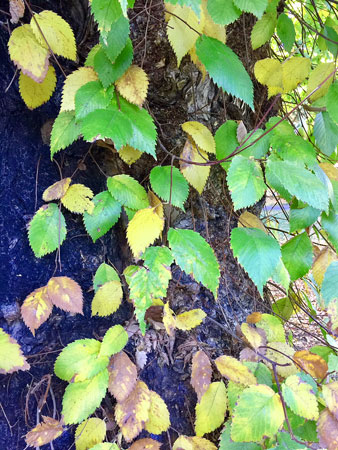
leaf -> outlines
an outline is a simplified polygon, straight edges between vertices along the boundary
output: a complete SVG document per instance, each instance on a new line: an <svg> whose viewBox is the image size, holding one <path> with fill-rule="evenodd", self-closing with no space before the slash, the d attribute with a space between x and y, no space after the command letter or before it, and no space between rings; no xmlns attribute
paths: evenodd
<svg viewBox="0 0 338 450"><path fill-rule="evenodd" d="M92 67L81 67L68 75L64 83L62 93L62 100L61 105L60 112L67 111L71 111L75 110L75 96L77 92L81 87L90 82L97 80L97 75Z"/></svg>
<svg viewBox="0 0 338 450"><path fill-rule="evenodd" d="M325 273L324 278L322 285L321 293L323 298L325 307L329 305L331 301L337 299L338 295L336 287L338 282L338 261L335 261L330 264Z"/></svg>
<svg viewBox="0 0 338 450"><path fill-rule="evenodd" d="M109 443L105 442L107 443L102 443L98 444L91 448L89 449L92 450L119 450L117 444Z"/></svg>
<svg viewBox="0 0 338 450"><path fill-rule="evenodd" d="M226 389L224 384L221 380L220 382L214 382L210 384L207 390L203 395L200 401L196 406L196 411L195 430L197 436L202 436L206 433L213 431L219 427L223 423L225 414L227 409L227 398Z"/></svg>
<svg viewBox="0 0 338 450"><path fill-rule="evenodd" d="M206 314L203 310L199 309L192 309L194 310L187 311L183 313L176 316L176 328L177 328L184 331L191 330L191 329L196 327L201 324L201 323L206 316Z"/></svg>
<svg viewBox="0 0 338 450"><path fill-rule="evenodd" d="M92 316L98 315L102 317L110 315L117 311L121 304L123 296L123 293L120 281L112 280L114 281L109 281L99 287L93 299L92 304Z"/></svg>
<svg viewBox="0 0 338 450"><path fill-rule="evenodd" d="M207 8L210 15L213 21L217 24L223 25L227 25L233 22L239 18L241 14L241 12L234 4L232 0L208 0L207 4Z"/></svg>
<svg viewBox="0 0 338 450"><path fill-rule="evenodd" d="M256 377L258 385L259 384L264 384L270 386L268 387L272 387L273 383L272 382L272 376L271 372L266 365L261 362L243 361L243 364L247 367L248 367L252 374Z"/></svg>
<svg viewBox="0 0 338 450"><path fill-rule="evenodd" d="M90 189L82 184L74 184L69 187L67 191L61 200L62 204L70 211L76 213L83 213L87 211L90 215L93 212L95 204L89 199L92 199L94 194Z"/></svg>
<svg viewBox="0 0 338 450"><path fill-rule="evenodd" d="M242 442L238 443L232 441L230 435L230 423L227 423L224 429L221 434L220 439L220 441L219 450L260 450L261 446L256 443L251 443L253 442L246 443Z"/></svg>
<svg viewBox="0 0 338 450"><path fill-rule="evenodd" d="M184 203L188 197L189 189L189 185L183 176L177 168L172 166L155 166L150 173L150 180L153 191L163 200L168 202L171 200L172 205L176 206L184 210Z"/></svg>
<svg viewBox="0 0 338 450"><path fill-rule="evenodd" d="M103 357L105 356L109 357L114 354L118 353L124 348L128 341L128 335L124 328L120 325L115 325L107 330L103 339L101 345L99 353L99 357Z"/></svg>
<svg viewBox="0 0 338 450"><path fill-rule="evenodd" d="M28 76L21 72L20 71L19 84L20 94L28 108L34 109L40 106L49 100L54 91L56 84L56 79L55 70L53 66L49 66L48 71L44 79L41 83L38 83Z"/></svg>
<svg viewBox="0 0 338 450"><path fill-rule="evenodd" d="M180 7L182 6L177 5L172 12L177 16L172 15L167 25L167 33L168 39L172 47L177 59L177 66L179 67L182 59L195 44L198 37L198 33L202 33L202 24L194 12L187 6ZM189 24L189 27L185 24Z"/></svg>
<svg viewBox="0 0 338 450"><path fill-rule="evenodd" d="M191 137L195 144L198 148L204 150L204 152L215 154L216 150L216 146L215 141L210 131L206 126L199 122L195 121L190 121L182 124L182 129Z"/></svg>
<svg viewBox="0 0 338 450"><path fill-rule="evenodd" d="M281 249L283 262L285 265L290 275L292 282L306 275L309 271L312 265L313 257L313 251L311 242L306 232L303 233L294 237L284 244Z"/></svg>
<svg viewBox="0 0 338 450"><path fill-rule="evenodd" d="M326 108L328 113L330 117L333 122L338 123L338 83L336 82L332 84L331 84L328 90L327 97Z"/></svg>
<svg viewBox="0 0 338 450"><path fill-rule="evenodd" d="M115 410L115 419L120 428L124 438L128 442L134 439L143 429L149 417L149 412L151 403L150 392L148 388L144 382L138 381L134 389L125 401L116 405Z"/></svg>
<svg viewBox="0 0 338 450"><path fill-rule="evenodd" d="M105 368L91 379L79 382L69 384L65 391L62 404L63 406L62 413L64 417L65 424L71 424L78 423L88 418L99 406L106 393L108 382L108 372Z"/></svg>
<svg viewBox="0 0 338 450"><path fill-rule="evenodd" d="M229 380L247 386L257 383L256 377L252 373L246 366L235 358L229 356L223 355L218 357L215 361L217 368L223 377L225 377Z"/></svg>
<svg viewBox="0 0 338 450"><path fill-rule="evenodd" d="M266 189L266 186L264 182L263 173L259 163L250 158L246 158L240 155L236 155L232 160L230 167L227 174L227 182L234 205L235 210L250 206L260 200L264 194Z"/></svg>
<svg viewBox="0 0 338 450"><path fill-rule="evenodd" d="M52 417L42 416L44 422L40 423L26 434L25 439L27 445L33 447L38 447L47 444L51 442L60 436L64 432L62 423Z"/></svg>
<svg viewBox="0 0 338 450"><path fill-rule="evenodd" d="M120 94L126 99L130 102L135 104L141 106L146 99L149 81L147 75L142 68L135 65L131 65L123 75L116 82L116 87Z"/></svg>
<svg viewBox="0 0 338 450"><path fill-rule="evenodd" d="M51 134L51 160L55 154L60 150L64 149L74 142L79 137L81 132L80 128L80 124L75 122L75 111L67 111L59 114L55 120L53 126Z"/></svg>
<svg viewBox="0 0 338 450"><path fill-rule="evenodd" d="M309 420L317 420L319 415L317 400L311 385L305 383L296 375L292 375L286 379L282 385L282 390L283 396L287 405L292 409L294 413Z"/></svg>
<svg viewBox="0 0 338 450"><path fill-rule="evenodd" d="M212 292L217 300L217 292L219 284L220 271L219 270L219 265L213 250L200 234L191 230L177 229L170 228L168 234L169 245L176 262L188 275L192 275L197 282L200 282Z"/></svg>
<svg viewBox="0 0 338 450"><path fill-rule="evenodd" d="M317 422L317 429L319 440L319 445L323 448L330 450L336 450L338 446L338 422L330 412L328 409L324 409L320 414L319 418Z"/></svg>
<svg viewBox="0 0 338 450"><path fill-rule="evenodd" d="M312 173L306 169L306 168L287 161L273 161L269 160L267 166L266 175L268 183L270 179L270 174L277 179L284 188L292 195L316 209L326 210L328 206L328 193L326 188L322 182Z"/></svg>
<svg viewBox="0 0 338 450"><path fill-rule="evenodd" d="M6 333L0 327L0 374L10 374L15 372L19 370L29 370L30 366L26 360L25 356L23 355L20 347L16 340Z"/></svg>
<svg viewBox="0 0 338 450"><path fill-rule="evenodd" d="M292 20L284 13L283 13L278 16L277 27L277 32L278 36L282 42L284 47L286 51L290 53L294 44L295 40L295 29Z"/></svg>
<svg viewBox="0 0 338 450"><path fill-rule="evenodd" d="M75 96L75 110L76 120L78 121L97 109L105 109L111 102L114 90L113 88L109 89L106 91L103 87L100 81L90 81L82 86L76 91Z"/></svg>
<svg viewBox="0 0 338 450"><path fill-rule="evenodd" d="M336 381L335 381L322 386L322 394L327 406L330 411L335 417L338 421L338 382Z"/></svg>
<svg viewBox="0 0 338 450"><path fill-rule="evenodd" d="M150 247L143 253L142 257L144 261L144 265L154 272L159 274L165 269L170 269L170 266L173 262L173 255L168 247Z"/></svg>
<svg viewBox="0 0 338 450"><path fill-rule="evenodd" d="M289 376L293 375L299 371L298 367L292 361L294 358L295 351L292 347L285 343L279 342L273 342L269 341L269 347L266 352L266 357L273 361L277 363L276 367L278 375L285 378ZM269 363L265 363L271 370L273 366Z"/></svg>
<svg viewBox="0 0 338 450"><path fill-rule="evenodd" d="M112 356L108 367L109 375L109 382L108 389L110 393L114 396L119 403L123 403L128 397L136 386L137 378L137 369L134 363L130 359L126 353L121 352Z"/></svg>
<svg viewBox="0 0 338 450"><path fill-rule="evenodd" d="M168 409L165 403L161 397L157 393L153 391L149 391L150 393L150 403L149 416L148 420L145 425L145 429L152 434L158 435L168 430L170 423L170 418Z"/></svg>
<svg viewBox="0 0 338 450"><path fill-rule="evenodd" d="M303 205L299 208L295 208L291 205L289 218L290 228L290 232L292 233L308 227L312 225L319 217L321 211L312 207L312 206Z"/></svg>
<svg viewBox="0 0 338 450"><path fill-rule="evenodd" d="M96 293L100 287L106 283L110 281L120 281L120 279L115 269L107 264L106 263L102 263L97 270L94 277L93 284L93 286Z"/></svg>
<svg viewBox="0 0 338 450"><path fill-rule="evenodd" d="M264 331L264 330L257 329L251 326L247 323L242 323L241 326L241 330L245 338L250 346L255 350L260 350L260 347L264 347L265 346L267 342L266 335Z"/></svg>
<svg viewBox="0 0 338 450"><path fill-rule="evenodd" d="M267 234L269 233L268 232L263 223L257 216L247 211L244 211L240 216L238 219L238 226L239 228L243 227L248 228L256 228L260 229L266 233Z"/></svg>
<svg viewBox="0 0 338 450"><path fill-rule="evenodd" d="M118 153L120 158L127 164L130 166L134 163L142 156L142 152L136 149L135 149L129 145L126 145L121 148Z"/></svg>
<svg viewBox="0 0 338 450"><path fill-rule="evenodd" d="M159 198L151 191L149 190L147 195L148 195L149 202L151 207L155 208L156 213L157 213L160 218L164 218L164 212L163 205Z"/></svg>
<svg viewBox="0 0 338 450"><path fill-rule="evenodd" d="M42 197L45 202L48 202L53 200L57 200L62 198L66 192L71 182L71 178L64 178L59 181L53 184L46 189L43 193Z"/></svg>
<svg viewBox="0 0 338 450"><path fill-rule="evenodd" d="M86 230L93 240L94 242L108 232L117 222L121 213L121 204L113 198L109 191L103 191L93 197L94 209L90 215L86 210L83 215L83 219Z"/></svg>
<svg viewBox="0 0 338 450"><path fill-rule="evenodd" d="M269 343L274 342L281 342L285 343L286 339L285 338L285 334L283 326L279 318L270 314L262 314L260 320L256 323L256 327L263 329L265 332Z"/></svg>
<svg viewBox="0 0 338 450"><path fill-rule="evenodd" d="M317 144L325 155L330 156L335 150L337 146L338 142L338 125L332 121L328 113L326 112L321 112L316 115L314 126L314 134Z"/></svg>
<svg viewBox="0 0 338 450"><path fill-rule="evenodd" d="M161 443L158 442L150 438L143 438L145 439L141 439L133 443L129 449L130 450L160 450Z"/></svg>
<svg viewBox="0 0 338 450"><path fill-rule="evenodd" d="M98 24L98 31L109 32L118 18L122 15L122 10L120 4L118 0L92 0L91 5L91 10L94 15L95 20Z"/></svg>
<svg viewBox="0 0 338 450"><path fill-rule="evenodd" d="M8 47L10 58L18 68L22 70L22 73L30 77L37 82L42 82L47 74L49 63L49 50L40 45L36 38L30 25L26 24L14 29L11 34L8 43Z"/></svg>
<svg viewBox="0 0 338 450"><path fill-rule="evenodd" d="M215 83L227 92L244 101L254 110L253 99L253 87L252 82L242 63L236 54L231 49L221 42L213 38L204 36L200 36L196 43L196 48L197 56L205 66L209 74Z"/></svg>
<svg viewBox="0 0 338 450"><path fill-rule="evenodd" d="M161 219L156 212L155 208L148 207L137 212L129 223L127 229L127 236L128 242L133 254L136 258L140 258L141 255L145 250L150 245L158 238L159 238L164 227L164 219Z"/></svg>
<svg viewBox="0 0 338 450"><path fill-rule="evenodd" d="M123 175L117 175L113 177L109 177L107 181L108 190L111 194L117 201L123 205L135 210L143 209L148 207L149 203L146 191L135 179L127 175L121 174Z"/></svg>
<svg viewBox="0 0 338 450"><path fill-rule="evenodd" d="M176 439L176 440L173 447L173 450L183 450L181 449L188 450L216 450L216 446L211 442L207 439L196 436L190 437L182 435Z"/></svg>
<svg viewBox="0 0 338 450"><path fill-rule="evenodd" d="M93 446L102 442L106 435L106 423L102 420L98 418L90 418L77 426L75 433L75 444L76 450L87 450Z"/></svg>
<svg viewBox="0 0 338 450"><path fill-rule="evenodd" d="M202 396L207 390L211 382L212 370L211 364L207 355L201 350L200 350L193 354L192 363L191 384L197 394L198 402L200 401Z"/></svg>
<svg viewBox="0 0 338 450"><path fill-rule="evenodd" d="M127 42L130 30L129 29L129 21L125 16L120 16L114 23L109 32L100 32L100 42L103 49L111 62L115 62L117 57L118 57L124 48Z"/></svg>
<svg viewBox="0 0 338 450"><path fill-rule="evenodd" d="M206 184L210 171L210 166L200 166L180 161L180 170L183 175L190 184L201 194ZM208 155L204 151L199 149L188 139L187 139L184 147L180 157L185 160L193 162L205 163L208 159Z"/></svg>
<svg viewBox="0 0 338 450"><path fill-rule="evenodd" d="M265 385L252 385L245 389L241 394L238 400L237 405L234 410L231 431L231 439L235 442L241 442L260 441L263 437L272 437L282 427L284 420L284 415L281 400L279 394L275 393L271 388ZM264 416L265 420L260 419Z"/></svg>
<svg viewBox="0 0 338 450"><path fill-rule="evenodd" d="M175 332L176 324L176 319L173 312L170 308L168 302L164 305L163 312L163 324L167 333L171 337L175 335L174 330Z"/></svg>
<svg viewBox="0 0 338 450"><path fill-rule="evenodd" d="M240 264L248 274L257 287L261 295L263 286L271 276L281 256L280 246L276 240L259 229L239 228L234 228L231 233L231 246L234 255L238 260Z"/></svg>
<svg viewBox="0 0 338 450"><path fill-rule="evenodd" d="M326 361L320 356L316 354L312 353L307 350L302 350L296 352L293 357L296 363L297 362L299 367L303 369L313 377L320 379L324 379L328 371L328 367Z"/></svg>
<svg viewBox="0 0 338 450"><path fill-rule="evenodd" d="M288 92L296 88L299 83L303 82L310 72L311 62L309 58L292 57L283 63L282 76L284 92Z"/></svg>
<svg viewBox="0 0 338 450"><path fill-rule="evenodd" d="M55 374L61 379L69 382L73 381L76 383L81 382L94 377L108 366L109 360L107 357L99 357L101 343L94 339L80 339L68 344L59 355L55 362L54 369Z"/></svg>
<svg viewBox="0 0 338 450"><path fill-rule="evenodd" d="M24 17L25 9L25 5L23 0L10 0L9 3L9 10L11 17L10 22L14 24L18 23L20 18Z"/></svg>
<svg viewBox="0 0 338 450"><path fill-rule="evenodd" d="M307 90L306 94L308 95L324 81L331 73L335 71L335 62L326 63L322 62L317 65L317 66L311 73L309 77ZM309 102L313 102L318 99L324 96L328 91L331 84L334 80L334 72L331 77L309 98Z"/></svg>
<svg viewBox="0 0 338 450"><path fill-rule="evenodd" d="M83 314L83 297L81 288L78 283L68 277L64 276L58 277L52 277L49 281L47 285L47 294L50 301L57 307L67 312Z"/></svg>
<svg viewBox="0 0 338 450"><path fill-rule="evenodd" d="M52 311L53 306L49 298L47 288L46 286L39 288L35 290L26 297L21 307L21 314L24 321L26 325L31 331L34 336L35 334L35 330L43 323L47 320L50 315Z"/></svg>
<svg viewBox="0 0 338 450"><path fill-rule="evenodd" d="M233 0L236 7L243 11L251 13L259 18L260 18L267 7L269 1L265 0L254 0L256 1L248 0Z"/></svg>
<svg viewBox="0 0 338 450"><path fill-rule="evenodd" d="M314 279L319 286L321 286L323 282L326 271L329 266L332 262L337 260L337 255L328 247L323 249L315 259L313 263L312 270L312 274Z"/></svg>
<svg viewBox="0 0 338 450"><path fill-rule="evenodd" d="M299 309L296 304L292 301L292 297L288 297L284 297L279 299L272 304L272 309L275 314L279 316L280 316L282 321L286 321L295 314L298 310Z"/></svg>
<svg viewBox="0 0 338 450"><path fill-rule="evenodd" d="M216 152L216 157L218 160L223 159L233 153L239 145L237 138L237 131L238 125L236 121L228 120L220 126L217 130L215 134ZM231 160L220 164L225 170L229 170L228 169L231 163Z"/></svg>
<svg viewBox="0 0 338 450"><path fill-rule="evenodd" d="M267 13L262 16L262 18L257 21L254 26L251 33L251 43L254 50L260 47L266 43L272 36L275 30L277 23L277 19L276 12Z"/></svg>

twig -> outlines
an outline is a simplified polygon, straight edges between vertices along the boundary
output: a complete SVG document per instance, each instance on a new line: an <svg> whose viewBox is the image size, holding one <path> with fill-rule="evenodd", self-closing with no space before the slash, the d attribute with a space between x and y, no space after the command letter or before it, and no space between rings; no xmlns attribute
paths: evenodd
<svg viewBox="0 0 338 450"><path fill-rule="evenodd" d="M188 27L193 31L197 33L200 36L202 36L202 33L201 33L194 28L187 22L183 19L174 13L169 11L166 9L165 8L165 12L175 17L181 21Z"/></svg>

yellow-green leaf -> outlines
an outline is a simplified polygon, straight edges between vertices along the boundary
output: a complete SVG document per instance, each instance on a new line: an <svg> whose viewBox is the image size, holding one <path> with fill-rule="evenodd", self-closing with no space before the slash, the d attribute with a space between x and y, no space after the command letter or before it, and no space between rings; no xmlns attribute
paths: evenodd
<svg viewBox="0 0 338 450"><path fill-rule="evenodd" d="M175 328L176 328L176 319L173 312L170 308L168 302L164 305L163 312L163 323L166 330L169 336L173 336Z"/></svg>
<svg viewBox="0 0 338 450"><path fill-rule="evenodd" d="M131 165L135 162L142 156L142 152L128 145L126 145L121 148L118 152L119 157L123 160L126 164Z"/></svg>
<svg viewBox="0 0 338 450"><path fill-rule="evenodd" d="M267 341L265 332L261 329L257 329L253 327L252 327L247 323L242 323L241 328L241 330L244 336L248 342L254 350L259 350L260 346L265 346Z"/></svg>
<svg viewBox="0 0 338 450"><path fill-rule="evenodd" d="M116 82L116 87L120 94L130 102L135 104L141 106L145 100L147 95L149 81L147 75L143 69L135 65L131 65L127 70Z"/></svg>
<svg viewBox="0 0 338 450"><path fill-rule="evenodd" d="M105 283L98 289L93 299L92 304L92 316L96 315L101 316L107 316L117 311L121 304L123 296L123 293L120 281L113 280Z"/></svg>
<svg viewBox="0 0 338 450"><path fill-rule="evenodd" d="M183 313L176 316L176 328L186 331L196 327L201 324L201 323L206 316L206 313L202 310L198 308L199 309L194 309Z"/></svg>
<svg viewBox="0 0 338 450"><path fill-rule="evenodd" d="M70 186L61 200L62 204L71 212L83 214L86 210L90 215L93 212L95 204L89 199L93 198L93 192L87 187L81 184L74 184Z"/></svg>
<svg viewBox="0 0 338 450"><path fill-rule="evenodd" d="M168 409L165 403L161 397L155 391L150 391L150 401L149 418L145 425L145 429L150 433L159 435L163 432L167 431L170 425L170 418Z"/></svg>
<svg viewBox="0 0 338 450"><path fill-rule="evenodd" d="M100 443L104 440L106 433L106 425L104 421L98 418L90 418L77 426L75 433L75 444L76 450L88 450L95 445Z"/></svg>
<svg viewBox="0 0 338 450"><path fill-rule="evenodd" d="M4 331L1 327L0 329L0 374L12 373L18 370L29 370L30 366L23 355L20 347L16 340L6 333Z"/></svg>
<svg viewBox="0 0 338 450"><path fill-rule="evenodd" d="M201 437L196 436L190 437L182 435L181 434L176 440L173 447L173 450L183 450L181 449L188 450L217 450L216 446L213 443L206 439Z"/></svg>
<svg viewBox="0 0 338 450"><path fill-rule="evenodd" d="M49 201L61 199L65 194L68 189L71 182L71 178L63 178L63 179L53 184L46 189L43 193L42 197L45 202L49 202Z"/></svg>
<svg viewBox="0 0 338 450"><path fill-rule="evenodd" d="M91 81L96 81L98 77L96 73L92 67L81 67L67 76L63 86L61 107L60 112L65 111L70 111L75 110L75 95L78 89L85 84Z"/></svg>
<svg viewBox="0 0 338 450"><path fill-rule="evenodd" d="M38 107L47 102L53 93L56 85L56 77L55 70L53 66L49 66L47 74L42 82L38 83L28 76L21 71L19 79L19 87L21 96L28 108L33 109Z"/></svg>
<svg viewBox="0 0 338 450"><path fill-rule="evenodd" d="M321 286L324 279L324 277L326 270L333 261L337 260L337 256L335 252L334 252L328 247L323 249L315 259L312 266L312 273L315 280L318 285Z"/></svg>
<svg viewBox="0 0 338 450"><path fill-rule="evenodd" d="M307 91L307 95L309 94L332 73L335 69L335 62L329 63L320 63L311 73L309 77ZM323 96L328 92L329 88L332 83L334 79L334 74L309 98L309 102L313 102Z"/></svg>
<svg viewBox="0 0 338 450"><path fill-rule="evenodd" d="M197 147L205 151L205 152L215 154L216 150L216 146L214 138L209 129L203 124L199 122L195 121L189 121L182 124L182 128L192 139L195 143Z"/></svg>
<svg viewBox="0 0 338 450"><path fill-rule="evenodd" d="M309 420L317 420L319 415L318 405L316 397L310 384L304 382L299 376L295 375L290 375L285 381L282 385L282 391L284 400L294 413Z"/></svg>
<svg viewBox="0 0 338 450"><path fill-rule="evenodd" d="M246 366L232 356L222 355L215 360L215 363L221 375L225 377L231 381L247 386L258 383L257 382L256 378L252 373Z"/></svg>
<svg viewBox="0 0 338 450"><path fill-rule="evenodd" d="M219 427L223 423L225 414L227 409L227 398L226 389L224 383L222 381L211 383L208 389L202 397L200 402L196 406L196 413L195 430L197 436L202 436L206 433L213 431Z"/></svg>
<svg viewBox="0 0 338 450"><path fill-rule="evenodd" d="M269 347L266 352L266 357L278 364L276 368L279 375L285 378L294 374L298 372L298 368L292 361L293 356L294 358L295 351L292 347L285 343L279 342L269 342ZM270 368L272 368L269 362L265 364Z"/></svg>
<svg viewBox="0 0 338 450"><path fill-rule="evenodd" d="M183 175L190 184L201 194L204 188L210 173L210 166L201 166L187 163L189 162L180 161L180 170ZM197 148L189 139L187 139L184 147L180 157L185 160L192 162L204 163L208 161L208 157L207 153L202 150Z"/></svg>
<svg viewBox="0 0 338 450"><path fill-rule="evenodd" d="M261 229L263 231L267 234L268 234L268 232L263 223L257 216L247 211L244 211L240 216L238 220L238 227L255 228Z"/></svg>

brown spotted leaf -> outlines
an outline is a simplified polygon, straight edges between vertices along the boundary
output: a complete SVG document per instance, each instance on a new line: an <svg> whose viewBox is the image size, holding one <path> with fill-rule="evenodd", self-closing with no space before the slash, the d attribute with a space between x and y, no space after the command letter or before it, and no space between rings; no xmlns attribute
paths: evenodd
<svg viewBox="0 0 338 450"><path fill-rule="evenodd" d="M144 429L146 423L149 418L149 411L151 402L150 397L150 392L146 384L142 381L138 381L134 389L125 401L121 403L117 403L115 410L115 419L121 430L124 438L128 442L129 442L137 437L140 432Z"/></svg>
<svg viewBox="0 0 338 450"><path fill-rule="evenodd" d="M164 432L167 431L170 425L170 417L169 412L167 406L163 400L160 395L153 391L150 391L150 401L149 418L144 428L151 434L159 435Z"/></svg>
<svg viewBox="0 0 338 450"><path fill-rule="evenodd" d="M304 371L309 373L312 376L316 378L322 379L325 377L328 370L328 366L325 360L320 356L316 354L312 353L307 350L297 351L294 355L294 360L298 363L300 368L304 369Z"/></svg>
<svg viewBox="0 0 338 450"><path fill-rule="evenodd" d="M63 276L61 277L52 277L47 284L48 296L51 302L57 307L65 311L75 313L83 314L83 297L81 287L75 281L68 277Z"/></svg>
<svg viewBox="0 0 338 450"><path fill-rule="evenodd" d="M42 416L44 421L27 433L25 439L28 446L34 447L38 447L49 443L58 437L63 433L63 426L62 422L60 422L50 417Z"/></svg>
<svg viewBox="0 0 338 450"><path fill-rule="evenodd" d="M67 177L69 178L64 178L48 187L43 193L42 197L45 202L49 202L49 201L61 199L65 194L71 182L71 178Z"/></svg>
<svg viewBox="0 0 338 450"><path fill-rule="evenodd" d="M11 23L15 24L18 23L19 19L23 17L24 16L25 8L24 0L10 0L9 5L9 9L11 16L11 20L10 18Z"/></svg>
<svg viewBox="0 0 338 450"><path fill-rule="evenodd" d="M246 386L258 383L255 377L246 366L236 359L230 356L222 355L215 360L215 363L221 375L225 377L231 381L242 384Z"/></svg>
<svg viewBox="0 0 338 450"><path fill-rule="evenodd" d="M338 422L330 412L328 409L324 409L320 414L319 418L317 422L317 431L319 439L319 443L321 447L330 450L338 450Z"/></svg>
<svg viewBox="0 0 338 450"><path fill-rule="evenodd" d="M336 420L338 420L338 381L337 381L324 385L323 384L322 391L323 397L330 412L335 416Z"/></svg>
<svg viewBox="0 0 338 450"><path fill-rule="evenodd" d="M117 401L121 403L126 400L135 387L137 380L137 369L134 363L133 363L125 352L121 352L112 356L108 367L109 377L109 382L108 389L111 394L115 397Z"/></svg>
<svg viewBox="0 0 338 450"><path fill-rule="evenodd" d="M34 336L35 334L35 330L43 323L47 320L50 315L52 311L53 305L49 298L46 285L37 289L27 296L23 303L21 307L21 311L22 317L25 323L31 331Z"/></svg>
<svg viewBox="0 0 338 450"><path fill-rule="evenodd" d="M212 368L208 357L201 349L194 354L192 361L192 366L191 383L197 395L199 402L203 395L207 390L211 382Z"/></svg>
<svg viewBox="0 0 338 450"><path fill-rule="evenodd" d="M161 444L158 442L150 438L143 438L145 439L141 439L133 443L132 446L127 450L160 450Z"/></svg>

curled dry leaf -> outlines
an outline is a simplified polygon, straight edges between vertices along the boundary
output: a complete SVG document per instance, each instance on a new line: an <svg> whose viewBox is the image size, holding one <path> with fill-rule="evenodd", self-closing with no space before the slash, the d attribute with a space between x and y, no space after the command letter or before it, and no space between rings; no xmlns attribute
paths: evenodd
<svg viewBox="0 0 338 450"><path fill-rule="evenodd" d="M192 359L192 366L191 383L197 395L198 401L200 401L202 396L207 390L211 382L212 370L211 364L207 355L201 350L198 350L194 355Z"/></svg>
<svg viewBox="0 0 338 450"><path fill-rule="evenodd" d="M52 311L53 305L48 296L47 286L44 286L37 289L27 296L23 303L21 307L21 311L22 317L25 323L29 328L34 336L35 334L35 330L43 323L47 320Z"/></svg>
<svg viewBox="0 0 338 450"><path fill-rule="evenodd" d="M49 202L49 201L61 199L65 194L68 189L71 182L71 178L67 177L68 178L64 178L48 187L43 193L42 197L45 202Z"/></svg>
<svg viewBox="0 0 338 450"><path fill-rule="evenodd" d="M137 369L134 363L133 363L125 352L121 352L117 354L112 356L108 367L109 377L109 382L108 389L111 394L115 397L117 401L121 403L125 401L131 393L136 386L137 378Z"/></svg>
<svg viewBox="0 0 338 450"><path fill-rule="evenodd" d="M83 299L82 290L78 283L66 276L60 277L52 277L49 281L47 285L47 293L50 300L55 306L65 311L75 313L83 314Z"/></svg>
<svg viewBox="0 0 338 450"><path fill-rule="evenodd" d="M10 0L9 5L9 9L11 16L11 20L10 18L11 23L15 24L18 23L19 19L23 17L24 15L25 9L25 5L23 0Z"/></svg>
<svg viewBox="0 0 338 450"><path fill-rule="evenodd" d="M43 416L43 422L37 425L37 426L27 433L25 439L28 446L34 447L38 447L49 443L54 440L58 437L63 433L63 423L52 418L47 416Z"/></svg>

